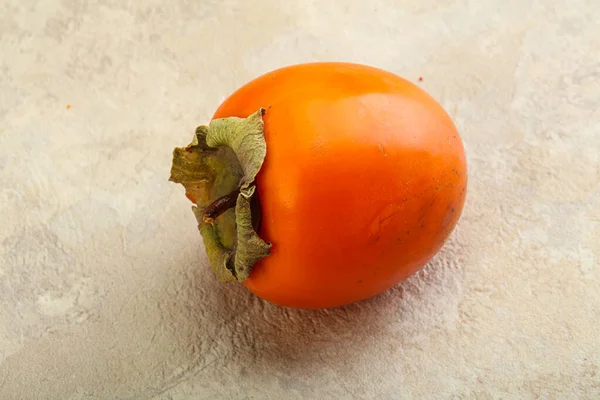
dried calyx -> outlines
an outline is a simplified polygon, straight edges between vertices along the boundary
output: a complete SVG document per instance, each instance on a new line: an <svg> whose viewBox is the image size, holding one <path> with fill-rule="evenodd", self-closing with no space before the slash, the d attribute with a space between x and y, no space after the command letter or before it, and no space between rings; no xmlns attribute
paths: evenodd
<svg viewBox="0 0 600 400"><path fill-rule="evenodd" d="M212 120L208 126L201 126L197 128L192 142L187 147L174 149L170 181L182 184L185 188L187 197L194 203L193 209L212 269L221 281L243 281L248 277L252 267L258 261L269 254L271 246L258 236L257 229L260 219L260 210L255 179L263 163L266 153L263 117L266 109L261 109L246 118L232 117Z"/></svg>

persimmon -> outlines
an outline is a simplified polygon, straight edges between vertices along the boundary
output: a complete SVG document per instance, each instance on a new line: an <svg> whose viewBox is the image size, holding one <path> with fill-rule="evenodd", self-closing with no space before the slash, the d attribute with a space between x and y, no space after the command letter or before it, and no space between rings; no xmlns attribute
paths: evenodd
<svg viewBox="0 0 600 400"><path fill-rule="evenodd" d="M459 220L466 196L467 168L463 145L454 123L441 105L421 88L390 72L364 65L331 62L294 65L273 71L257 78L238 89L218 107L209 125L197 128L193 141L187 148L175 148L170 180L184 184L189 199L196 204L194 210L212 268L221 281L240 281L255 295L278 305L301 308L328 308L366 299L393 287L421 268L439 251Z"/></svg>

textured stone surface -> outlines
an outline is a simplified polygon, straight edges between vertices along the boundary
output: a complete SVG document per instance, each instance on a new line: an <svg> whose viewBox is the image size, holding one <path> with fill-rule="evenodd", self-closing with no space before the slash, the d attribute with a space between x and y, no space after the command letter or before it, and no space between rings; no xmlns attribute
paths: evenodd
<svg viewBox="0 0 600 400"><path fill-rule="evenodd" d="M263 399L556 398L600 398L600 262L600 1L506 0L351 1L223 0L184 1L4 1L0 8L0 399ZM239 285L219 285L209 271L189 205L180 187L167 182L172 147L187 142L197 124L204 123L225 96L249 79L282 65L312 60L341 60L367 63L396 72L422 85L448 109L463 135L470 167L470 189L463 218L443 251L420 274L377 298L339 309L324 311L293 311L259 301Z"/></svg>

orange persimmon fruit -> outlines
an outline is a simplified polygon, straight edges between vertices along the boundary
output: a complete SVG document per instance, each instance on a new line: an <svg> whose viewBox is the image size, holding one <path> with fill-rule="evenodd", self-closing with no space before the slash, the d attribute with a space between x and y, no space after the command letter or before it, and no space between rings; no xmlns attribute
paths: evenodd
<svg viewBox="0 0 600 400"><path fill-rule="evenodd" d="M366 299L393 287L421 268L439 251L459 220L466 196L467 168L463 145L454 123L441 105L422 89L397 75L366 65L330 62L294 65L270 72L242 86L219 106L209 126L199 127L189 147L175 149L171 180L184 184L188 196L196 205L195 211L211 264L220 279L240 281L254 294L272 303L297 308L328 308Z"/></svg>

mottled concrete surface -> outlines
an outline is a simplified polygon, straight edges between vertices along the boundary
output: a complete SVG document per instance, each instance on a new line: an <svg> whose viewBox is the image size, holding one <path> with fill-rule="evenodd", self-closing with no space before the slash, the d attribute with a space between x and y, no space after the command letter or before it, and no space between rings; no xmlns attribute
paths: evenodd
<svg viewBox="0 0 600 400"><path fill-rule="evenodd" d="M0 399L462 399L600 399L600 214L600 1L438 0L318 1L255 0L145 1L4 1L0 5ZM341 60L365 63L388 69L422 85L447 108L463 135L470 167L470 190L462 220L443 251L420 274L373 300L330 311L294 311L265 304L238 285L218 285L208 269L190 208L181 187L167 182L172 147L187 142L196 125L204 123L227 94L251 78L281 65L314 60Z"/></svg>

